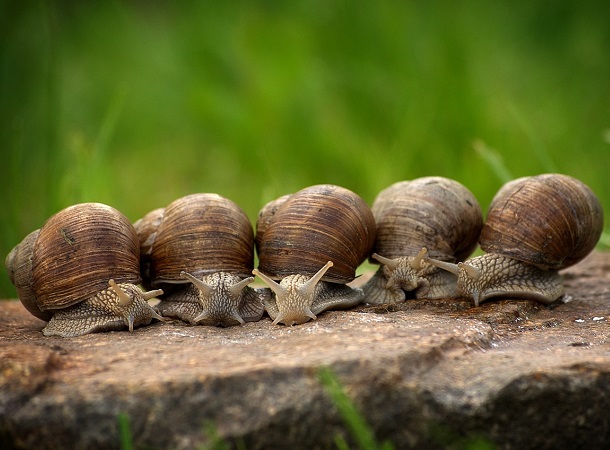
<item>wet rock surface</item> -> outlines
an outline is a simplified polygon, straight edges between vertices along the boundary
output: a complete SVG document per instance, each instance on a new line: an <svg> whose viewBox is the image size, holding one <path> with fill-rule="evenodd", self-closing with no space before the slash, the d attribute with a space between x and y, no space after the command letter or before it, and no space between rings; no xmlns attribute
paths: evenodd
<svg viewBox="0 0 610 450"><path fill-rule="evenodd" d="M391 441L395 448L466 448L473 443L483 443L492 448L610 448L610 254L596 253L563 273L568 300L547 307L530 301L510 299L485 303L476 309L466 300L411 300L398 305L357 308L351 311L322 313L316 321L289 328L272 324L270 319L229 328L192 326L176 321L157 323L128 332L111 332L66 339L41 335L43 324L15 301L0 302L0 447L26 448L120 448L118 416L128 417L135 448L203 448L215 435L229 445L244 448L333 448L336 435L352 438L326 389L320 383L319 368L331 368L380 441Z"/></svg>

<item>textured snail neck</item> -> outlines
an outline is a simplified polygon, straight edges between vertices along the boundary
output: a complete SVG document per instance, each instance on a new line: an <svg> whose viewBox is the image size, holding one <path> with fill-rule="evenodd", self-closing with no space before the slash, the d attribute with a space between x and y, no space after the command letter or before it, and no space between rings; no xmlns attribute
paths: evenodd
<svg viewBox="0 0 610 450"><path fill-rule="evenodd" d="M316 316L312 310L312 306L316 299L316 286L333 263L329 260L314 276L310 277L303 275L291 275L283 278L279 284L270 278L255 269L252 273L258 276L268 285L275 295L275 303L277 307L277 315L274 319L273 324L283 323L289 326L304 323L312 319L316 319Z"/></svg>
<svg viewBox="0 0 610 450"><path fill-rule="evenodd" d="M246 287L254 281L254 277L250 277L243 280L237 276L224 272L219 272L208 275L204 277L200 280L188 273L182 272L183 276L187 277L199 290L198 300L201 307L201 311L197 316L193 318L193 322L208 325L214 325L229 326L238 323L243 325L246 321L242 316L242 308L244 297L242 294L247 294ZM262 307L260 310L262 315Z"/></svg>
<svg viewBox="0 0 610 450"><path fill-rule="evenodd" d="M226 327L245 323L260 320L264 311L262 297L258 291L247 286L254 281L254 276L242 280L240 277L224 272L219 272L207 275L199 279L190 274L183 272L183 276L191 281L164 298L159 305L159 309L164 316L175 317L195 325L222 326Z"/></svg>
<svg viewBox="0 0 610 450"><path fill-rule="evenodd" d="M95 332L104 331L121 330L127 328L132 332L135 326L149 324L153 319L164 320L146 301L162 293L162 290L144 292L137 286L129 283L117 284L110 280L110 287L83 301L71 307L55 311L53 316L43 331L44 336L53 336L72 337Z"/></svg>
<svg viewBox="0 0 610 450"><path fill-rule="evenodd" d="M380 262L382 266L364 288L366 303L377 304L396 303L407 299L407 292L412 292L411 298L444 298L455 294L456 286L456 277L444 271L440 270L429 262L426 258L427 250L423 248L416 256L407 256L389 259L373 253L372 258Z"/></svg>
<svg viewBox="0 0 610 450"><path fill-rule="evenodd" d="M274 291L279 314L273 321L274 324L283 323L288 326L305 323L311 319L316 319L316 315L311 311L311 307L314 301L314 296L315 290L308 289L308 282L311 281L310 277L302 275L291 275L283 279L279 285L282 289L281 292Z"/></svg>
<svg viewBox="0 0 610 450"><path fill-rule="evenodd" d="M452 264L430 260L434 265L458 274L458 294L473 299L476 306L487 299L495 297L508 297L529 299L538 301L544 304L549 304L560 298L564 293L560 275L554 270L545 270L499 254L489 253L458 264Z"/></svg>
<svg viewBox="0 0 610 450"><path fill-rule="evenodd" d="M382 262L383 273L387 280L387 284L386 288L390 290L411 291L423 287L427 288L429 284L427 280L424 276L426 269L431 265L422 263L420 255L414 257L408 256L392 259L394 260L381 260L378 255L372 255Z"/></svg>

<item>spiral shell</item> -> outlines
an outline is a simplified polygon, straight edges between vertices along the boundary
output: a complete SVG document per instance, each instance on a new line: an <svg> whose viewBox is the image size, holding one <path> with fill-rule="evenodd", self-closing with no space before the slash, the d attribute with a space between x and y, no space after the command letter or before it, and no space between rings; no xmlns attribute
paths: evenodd
<svg viewBox="0 0 610 450"><path fill-rule="evenodd" d="M189 283L180 273L184 271L198 277L220 271L244 277L250 276L253 267L254 255L254 236L251 223L243 210L232 201L217 194L202 193L188 195L172 202L166 208L153 211L135 224L143 246L142 250L150 262L149 276L153 287L165 283Z"/></svg>
<svg viewBox="0 0 610 450"><path fill-rule="evenodd" d="M330 260L334 263L321 280L339 283L346 283L354 280L356 269L367 257L372 247L375 236L375 222L369 207L358 195L347 189L332 185L317 185L303 189L283 200L279 206L269 207L273 217L259 216L257 235L259 262L258 270L276 280L292 274L312 276Z"/></svg>
<svg viewBox="0 0 610 450"><path fill-rule="evenodd" d="M424 246L428 251L428 255L432 258L449 261L462 260L471 254L476 247L483 222L481 209L474 195L464 186L456 181L441 177L425 177L407 181L403 181L395 183L379 193L372 206L377 228L377 236L374 248L375 253L391 259L406 256L415 256Z"/></svg>
<svg viewBox="0 0 610 450"><path fill-rule="evenodd" d="M113 279L118 283L140 283L139 262L139 244L137 235L129 220L121 213L112 207L97 203L82 203L67 208L52 216L41 229L33 247L32 260L32 288L36 295L37 303L42 311L66 308L107 288L109 279Z"/></svg>
<svg viewBox="0 0 610 450"><path fill-rule="evenodd" d="M504 185L492 200L479 242L482 249L488 253L495 253L534 265L544 269L562 269L570 266L581 260L592 251L599 239L603 228L603 210L598 198L586 184L570 176L559 174L543 174L536 176L519 178Z"/></svg>

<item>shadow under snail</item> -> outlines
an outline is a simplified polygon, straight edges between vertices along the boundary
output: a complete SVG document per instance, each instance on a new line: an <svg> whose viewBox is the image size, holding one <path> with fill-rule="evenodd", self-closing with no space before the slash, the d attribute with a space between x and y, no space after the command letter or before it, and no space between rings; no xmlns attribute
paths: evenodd
<svg viewBox="0 0 610 450"><path fill-rule="evenodd" d="M543 174L538 176L524 177L509 182L500 189L491 202L485 224L480 235L479 244L486 254L455 264L429 258L429 262L457 276L458 295L474 299L475 306L491 297L512 297L536 300L544 304L550 304L564 295L564 289L559 271L580 261L592 251L600 238L603 226L603 212L599 200L587 185L572 177L560 174Z"/></svg>
<svg viewBox="0 0 610 450"><path fill-rule="evenodd" d="M44 335L70 337L101 331L128 329L132 331L135 326L149 324L153 319L164 320L147 301L163 293L161 289L144 293L138 285L141 281L139 263L139 244L135 229L124 215L112 207L97 203L82 203L67 208L55 214L38 230L31 233L9 253L6 259L8 274L16 289L21 302L30 313L48 323L43 330Z"/></svg>
<svg viewBox="0 0 610 450"><path fill-rule="evenodd" d="M375 234L375 222L369 207L358 195L347 189L333 185L316 185L301 190L294 194L281 197L265 205L260 212L257 222L256 246L259 258L259 267L252 272L261 278L273 292L264 299L266 310L274 322L288 325L301 324L316 318L319 313L331 309L345 309L361 303L364 298L363 290L346 285L356 277L356 269L367 257L372 247Z"/></svg>

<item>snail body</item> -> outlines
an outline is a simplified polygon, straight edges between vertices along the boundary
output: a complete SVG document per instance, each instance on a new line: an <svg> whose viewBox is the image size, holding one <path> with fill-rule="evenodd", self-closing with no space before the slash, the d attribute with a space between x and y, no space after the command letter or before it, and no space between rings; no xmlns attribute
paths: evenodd
<svg viewBox="0 0 610 450"><path fill-rule="evenodd" d="M126 328L132 331L135 326L148 324L154 319L163 319L149 304L147 300L161 294L161 290L145 292L140 289L139 254L139 244L135 229L124 215L112 207L97 203L82 203L67 208L55 214L38 230L31 233L9 253L6 259L7 271L25 308L32 314L48 323L43 330L43 335L69 337L100 331L120 330Z"/></svg>
<svg viewBox="0 0 610 450"><path fill-rule="evenodd" d="M377 233L371 262L379 262L381 266L376 273L364 286L367 304L399 303L407 298L441 298L454 296L457 288L456 276L429 263L428 258L449 262L455 262L464 259L474 251L483 222L481 209L474 195L459 182L444 177L423 177L414 180L397 182L380 192L371 207L377 225Z"/></svg>
<svg viewBox="0 0 610 450"><path fill-rule="evenodd" d="M367 257L373 244L375 233L374 219L369 207L358 195L347 189L333 185L317 185L303 189L292 195L283 197L266 205L261 211L257 223L256 243L259 259L259 269L252 271L268 285L273 293L264 298L266 310L275 323L283 323L287 325L300 324L316 318L318 314L329 309L345 309L361 303L365 296L361 289L347 286L356 276L355 270Z"/></svg>
<svg viewBox="0 0 610 450"><path fill-rule="evenodd" d="M476 305L492 297L510 297L532 299L547 305L554 302L565 293L558 271L579 262L592 251L600 237L603 226L603 212L599 200L587 185L572 177L560 174L544 174L536 176L520 178L507 183L500 189L491 202L485 224L480 235L479 244L485 254L457 264L429 260L437 266L458 275L458 295L473 298Z"/></svg>
<svg viewBox="0 0 610 450"><path fill-rule="evenodd" d="M164 316L175 317L192 324L230 326L260 319L264 311L260 292L247 286L255 280L251 275L254 258L254 234L248 217L240 207L230 200L216 194L200 193L185 196L172 202L165 208L153 210L134 224L139 235L142 252L142 269L147 283L154 287L162 287L166 292L158 306Z"/></svg>

